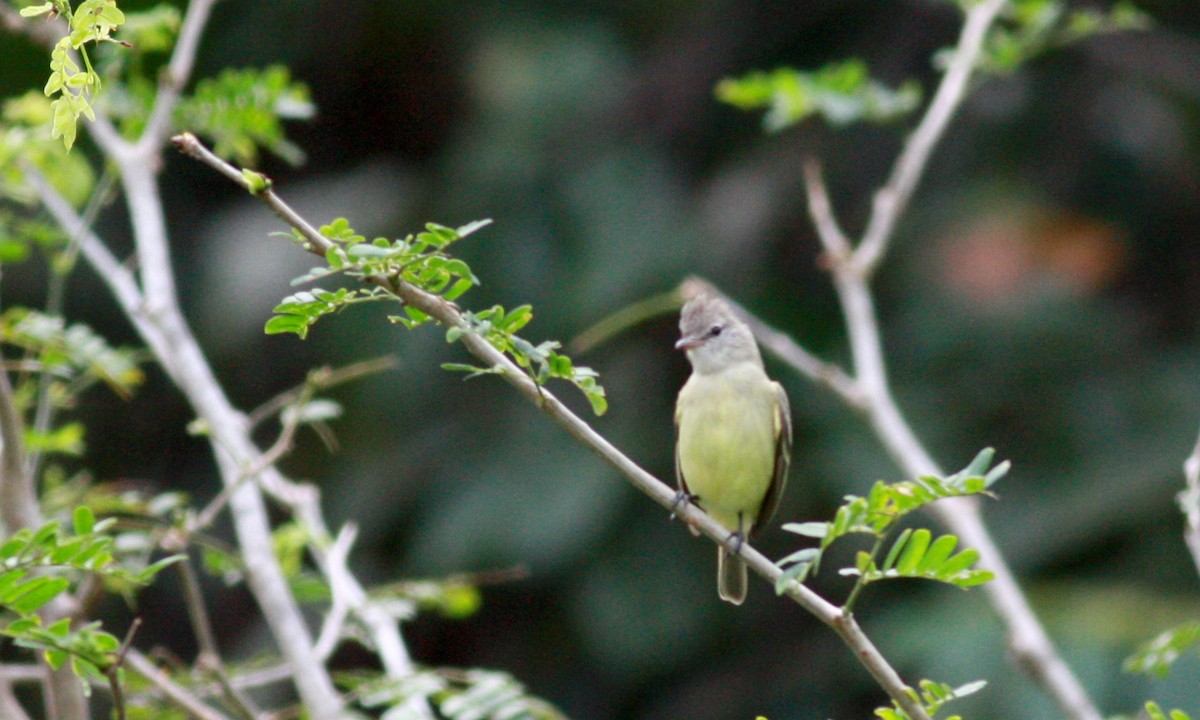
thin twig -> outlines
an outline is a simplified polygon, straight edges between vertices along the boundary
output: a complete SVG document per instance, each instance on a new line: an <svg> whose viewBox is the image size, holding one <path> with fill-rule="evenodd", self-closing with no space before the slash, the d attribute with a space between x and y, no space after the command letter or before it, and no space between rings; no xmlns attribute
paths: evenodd
<svg viewBox="0 0 1200 720"><path fill-rule="evenodd" d="M160 75L158 92L138 144L137 153L146 156L158 154L169 130L171 114L178 102L181 93L192 73L201 37L206 26L213 6L217 0L190 0L170 60Z"/></svg>
<svg viewBox="0 0 1200 720"><path fill-rule="evenodd" d="M848 260L852 250L852 246L838 223L824 182L820 163L814 158L808 158L803 163L802 168L804 176L809 212L819 239L832 260L843 262Z"/></svg>
<svg viewBox="0 0 1200 720"><path fill-rule="evenodd" d="M338 368L324 367L311 371L301 385L280 393L248 413L248 419L251 428L255 428L266 419L292 405L296 404L299 398L310 386L313 392L319 392L378 373L395 369L400 365L395 355L386 355L380 357L357 362Z"/></svg>
<svg viewBox="0 0 1200 720"><path fill-rule="evenodd" d="M199 720L233 720L203 703L195 694L171 680L169 676L136 649L131 649L125 659L127 665L155 685L163 695L176 706Z"/></svg>
<svg viewBox="0 0 1200 720"><path fill-rule="evenodd" d="M627 457L570 410L552 393L536 383L508 357L471 330L454 303L402 281L384 278L366 278L369 282L395 293L405 303L426 314L445 327L458 327L468 331L460 338L466 349L488 367L497 368L500 375L526 399L539 408L573 437L615 469L639 490L717 543L728 542L730 532L693 504L676 508L676 492ZM786 585L783 592L823 622L836 629L879 684L914 720L929 720L924 708L910 696L907 687L865 635L854 631L857 626L837 608L800 583L792 582ZM315 230L272 190L268 188L255 194L283 219L294 217L299 221L291 224L306 238L309 252L322 256L333 243ZM212 154L190 132L174 137L173 142L185 153L216 169L249 192L252 186L237 170ZM742 544L741 555L749 567L773 583L780 577L781 570L748 544Z"/></svg>
<svg viewBox="0 0 1200 720"><path fill-rule="evenodd" d="M223 692L226 702L242 720L256 720L257 712L252 702L234 687L224 666L196 572L189 559L177 564L182 584L183 594L194 636L199 646L199 655L196 665L203 671L212 673Z"/></svg>
<svg viewBox="0 0 1200 720"><path fill-rule="evenodd" d="M876 194L871 215L861 242L855 251L855 261L864 275L870 275L882 259L891 240L898 219L903 215L922 176L932 152L966 94L969 82L975 71L988 32L1008 0L983 0L967 5L966 16L959 39L951 55L945 73L931 102L922 119L908 139L887 182Z"/></svg>
<svg viewBox="0 0 1200 720"><path fill-rule="evenodd" d="M108 679L110 688L113 698L113 713L118 720L126 720L126 715L123 689L121 685L120 670L132 646L133 640L142 624L141 617L135 617L132 621L115 659L105 673Z"/></svg>
<svg viewBox="0 0 1200 720"><path fill-rule="evenodd" d="M805 170L810 216L829 254L833 282L842 306L853 360L854 384L860 390L870 424L897 464L912 476L943 474L910 427L891 394L875 307L868 281L886 252L898 220L906 208L934 149L964 97L988 31L1005 4L1003 0L984 0L968 7L960 38L931 104L901 153L886 184L876 193L870 219L861 241L849 256L840 250L842 241L819 171L811 163ZM980 552L980 566L991 570L996 578L984 587L995 610L1008 629L1014 656L1074 720L1099 720L1100 715L1082 685L1060 656L1026 600L1005 560L985 527L975 498L959 498L932 505L931 512L965 543ZM818 379L811 367L792 363L800 372Z"/></svg>
<svg viewBox="0 0 1200 720"><path fill-rule="evenodd" d="M40 525L41 515L32 478L26 471L24 436L24 424L18 410L7 372L0 372L0 453L0 517L7 532L11 534L23 528L32 528Z"/></svg>

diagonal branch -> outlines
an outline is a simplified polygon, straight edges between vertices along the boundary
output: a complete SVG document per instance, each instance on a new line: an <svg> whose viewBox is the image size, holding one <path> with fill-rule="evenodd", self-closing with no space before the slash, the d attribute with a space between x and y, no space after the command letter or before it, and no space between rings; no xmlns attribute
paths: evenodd
<svg viewBox="0 0 1200 720"><path fill-rule="evenodd" d="M981 0L974 3L963 3L967 8L963 27L940 84L922 119L908 139L887 182L875 195L871 216L860 244L855 252L856 262L864 275L870 275L883 258L898 220L904 213L935 147L965 96L979 59L988 32L1008 0Z"/></svg>
<svg viewBox="0 0 1200 720"><path fill-rule="evenodd" d="M492 368L522 396L545 413L565 431L620 474L636 488L717 543L724 544L730 540L730 532L693 504L678 507L675 491L635 463L562 403L554 394L534 381L508 357L471 329L454 303L395 278L368 278L370 282L395 294L406 304L426 314L443 326L462 328L461 343L487 367ZM781 591L837 632L880 685L914 720L930 720L898 674L861 630L854 619L800 583L791 581ZM189 132L172 139L181 151L212 167L264 202L278 215L303 234L310 252L322 257L335 244L315 230L268 186L255 188L240 172L210 152ZM774 584L783 572L749 544L742 543L740 554L752 570Z"/></svg>
<svg viewBox="0 0 1200 720"><path fill-rule="evenodd" d="M833 282L843 309L853 364L853 381L870 424L897 464L909 475L941 475L940 469L916 436L891 395L870 278L884 256L898 220L905 211L933 151L966 93L988 32L1006 3L1002 0L983 0L968 6L960 38L929 108L908 140L885 185L875 194L871 216L861 241L851 252L836 222L818 167L810 162L804 170L811 219L828 254ZM980 566L995 572L995 579L984 587L994 609L1009 630L1012 650L1018 662L1053 696L1065 713L1076 720L1099 720L1100 716L1082 685L1059 655L1021 591L1011 571L984 524L977 500L962 498L932 505L934 515L968 545L980 551ZM794 363L789 355L779 355L802 373L823 381L809 363Z"/></svg>

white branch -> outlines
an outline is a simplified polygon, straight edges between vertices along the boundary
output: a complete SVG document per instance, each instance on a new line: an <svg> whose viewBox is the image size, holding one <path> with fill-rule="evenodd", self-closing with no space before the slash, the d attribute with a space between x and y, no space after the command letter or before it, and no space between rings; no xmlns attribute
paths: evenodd
<svg viewBox="0 0 1200 720"><path fill-rule="evenodd" d="M213 6L217 0L193 0L189 4L170 61L160 76L158 92L136 151L140 156L158 155L170 130L170 120L183 88L190 78L201 38Z"/></svg>
<svg viewBox="0 0 1200 720"><path fill-rule="evenodd" d="M885 185L875 194L871 216L861 242L852 251L838 226L816 164L808 163L804 169L810 215L827 255L842 308L852 357L856 406L864 409L874 430L896 463L910 476L943 474L908 424L892 397L873 297L868 281L884 256L898 220L905 211L933 151L965 95L989 29L1005 5L1005 0L982 0L968 7L960 38L929 108L908 140ZM1011 647L1017 660L1054 698L1073 720L1099 720L1100 716L1081 684L1061 658L1026 600L1004 558L985 527L977 500L963 498L936 503L930 511L968 546L980 551L980 566L995 572L995 579L984 587L995 610L1009 631ZM790 353L778 355L801 372L829 385L826 378L812 371L813 363L793 363ZM773 351L779 343L763 341L764 346Z"/></svg>
<svg viewBox="0 0 1200 720"><path fill-rule="evenodd" d="M243 477L243 469L254 465L261 453L251 442L245 417L230 405L185 322L173 296L145 302L127 270L113 266L111 255L103 247L102 241L82 225L82 220L49 185L39 184L45 206L67 231L80 239L81 251L88 260L99 259L97 270L156 357L208 427L221 474L226 485L235 484ZM230 508L246 568L247 581L283 654L293 668L297 690L310 713L317 718L328 719L337 718L342 703L325 669L313 651L311 635L272 551L271 532L265 504L257 484L245 481L231 493ZM165 240L165 228L135 226L135 233L145 233L140 244ZM127 198L132 205L158 200L156 191L149 197ZM132 213L145 222L162 216L158 212ZM161 267L142 267L142 273L171 272ZM166 252L150 252L150 259L165 262ZM140 192L145 186L139 179L125 187ZM135 167L121 167L135 177L143 171ZM150 304L158 311L151 316L144 310Z"/></svg>
<svg viewBox="0 0 1200 720"><path fill-rule="evenodd" d="M1196 445L1184 464L1184 470L1186 485L1186 489L1178 494L1178 502L1185 518L1184 538L1199 574L1200 572L1200 437L1198 437Z"/></svg>
<svg viewBox="0 0 1200 720"><path fill-rule="evenodd" d="M1007 5L1007 0L982 0L969 6L959 40L952 54L942 80L922 120L910 136L887 182L875 196L872 215L856 252L856 261L863 272L868 275L883 258L898 219L905 211L931 154L965 95L983 47L987 33L999 13Z"/></svg>

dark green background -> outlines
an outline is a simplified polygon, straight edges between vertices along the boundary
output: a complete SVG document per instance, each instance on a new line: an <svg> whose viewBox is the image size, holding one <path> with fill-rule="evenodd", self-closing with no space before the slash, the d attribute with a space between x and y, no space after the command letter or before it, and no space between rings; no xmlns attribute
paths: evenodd
<svg viewBox="0 0 1200 720"><path fill-rule="evenodd" d="M766 137L757 118L715 103L711 88L720 77L785 64L804 69L859 56L890 86L915 77L932 89L931 54L955 41L960 19L952 4L931 1L679 2L228 2L219 4L200 53L198 75L282 61L312 89L319 115L290 131L310 160L299 170L265 160L279 191L314 222L344 215L363 233L402 236L430 220L453 226L489 216L496 224L457 247L484 284L459 302L469 308L532 303L537 315L526 337L568 339L611 312L699 273L828 360L846 360L842 321L804 208L800 164L808 155L822 160L844 227L856 233L904 138L904 127L830 129L816 122ZM1013 75L981 81L938 149L876 285L885 343L899 402L939 463L957 469L986 445L1014 463L985 514L1056 641L1105 713L1132 713L1146 697L1200 715L1200 665L1194 652L1156 684L1118 672L1134 645L1178 620L1200 618L1196 569L1184 550L1175 496L1200 420L1200 12L1191 0L1141 3L1158 21L1155 30L1099 38L1046 54ZM308 341L260 333L272 307L313 260L267 232L284 229L272 215L209 170L170 152L162 179L184 307L237 404L248 409L302 380L307 367L394 353L400 369L334 393L347 409L333 456L307 434L284 470L321 486L330 523L356 522L362 530L355 569L369 582L525 566L528 579L485 588L483 610L464 622L424 616L404 629L419 663L505 669L575 718L866 718L884 696L830 632L757 580L741 609L716 600L712 544L697 540L494 378L463 382L438 364L467 358L432 327L411 333L386 323L381 305L322 320ZM859 606L860 621L905 677L991 684L954 710L973 720L1058 717L1048 700L1006 660L1003 633L980 591L900 583L869 589ZM80 413L90 426L87 462L98 478L186 490L203 503L218 490L206 445L183 432L190 412L159 374L132 403L97 395ZM675 319L662 316L576 359L601 371L611 408L594 426L659 478L672 477L672 401L689 368L674 350ZM792 480L775 523L826 519L844 494L864 492L875 479L902 479L861 420L824 390L768 360L791 395L797 429ZM211 584L223 644L232 657L257 653L269 643L247 595ZM141 641L191 653L170 581L144 596ZM90 271L78 273L68 311L126 342L135 338ZM10 95L44 83L45 52L3 35L0 89ZM35 272L5 273L6 304L39 301ZM105 211L98 229L123 253L129 244L122 210ZM773 558L793 550L797 539L772 527L759 544ZM835 601L847 590L830 565L814 586ZM566 386L556 391L583 413L587 404ZM350 666L363 658L349 649L338 660Z"/></svg>

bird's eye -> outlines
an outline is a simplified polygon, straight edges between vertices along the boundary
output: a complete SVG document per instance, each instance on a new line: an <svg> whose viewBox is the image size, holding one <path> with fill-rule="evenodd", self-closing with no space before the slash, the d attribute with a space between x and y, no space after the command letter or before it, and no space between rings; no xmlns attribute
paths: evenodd
<svg viewBox="0 0 1200 720"><path fill-rule="evenodd" d="M723 329L722 325L715 325L711 327L709 332L710 336L715 337L720 335Z"/></svg>

